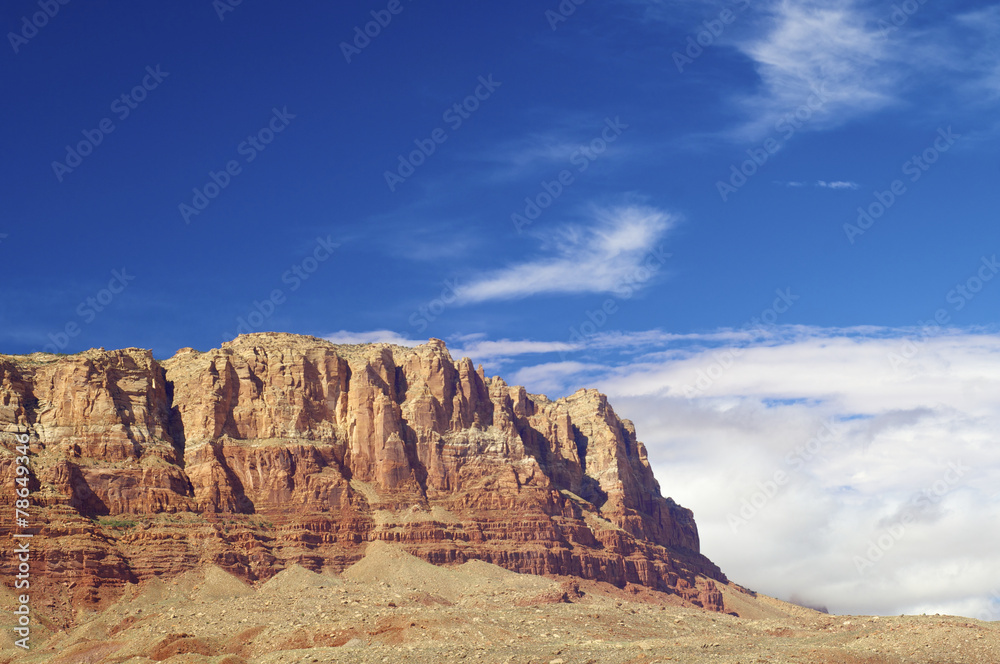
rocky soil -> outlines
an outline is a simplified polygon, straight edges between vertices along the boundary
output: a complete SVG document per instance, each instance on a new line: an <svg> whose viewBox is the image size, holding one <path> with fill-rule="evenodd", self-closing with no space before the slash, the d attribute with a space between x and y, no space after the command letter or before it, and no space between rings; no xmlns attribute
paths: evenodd
<svg viewBox="0 0 1000 664"><path fill-rule="evenodd" d="M81 615L77 628L41 638L29 653L18 653L4 629L0 662L146 664L151 662L221 664L453 662L581 664L670 662L734 664L780 663L815 664L988 664L1000 662L1000 624L943 616L876 617L828 615L724 586L725 602L739 617L686 607L676 596L635 585L622 589L608 584L563 577L549 578L519 574L479 561L439 568L409 555L396 545L373 543L364 558L338 575L317 574L295 565L255 587L215 566L194 570L169 581L155 579L127 587L120 601L102 611Z"/></svg>

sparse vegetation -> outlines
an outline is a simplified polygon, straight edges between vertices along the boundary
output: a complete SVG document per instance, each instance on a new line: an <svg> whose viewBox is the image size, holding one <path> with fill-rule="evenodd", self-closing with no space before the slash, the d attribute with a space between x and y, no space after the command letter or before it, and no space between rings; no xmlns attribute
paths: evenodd
<svg viewBox="0 0 1000 664"><path fill-rule="evenodd" d="M139 523L136 521L131 519L119 517L100 517L94 522L103 527L119 530L127 530L136 527Z"/></svg>
<svg viewBox="0 0 1000 664"><path fill-rule="evenodd" d="M271 530L274 528L274 524L270 521L266 519L262 518L251 518L249 521L250 526L257 529L264 530Z"/></svg>

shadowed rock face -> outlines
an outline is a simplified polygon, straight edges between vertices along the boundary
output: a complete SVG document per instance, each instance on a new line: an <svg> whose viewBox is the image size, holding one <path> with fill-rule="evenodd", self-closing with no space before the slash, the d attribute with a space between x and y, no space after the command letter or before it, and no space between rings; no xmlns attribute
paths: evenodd
<svg viewBox="0 0 1000 664"><path fill-rule="evenodd" d="M0 461L2 486L14 486L13 432L31 432L32 493L38 584L69 586L77 606L111 597L120 583L182 572L202 563L215 563L251 579L267 578L294 561L312 569L340 569L358 559L367 540L402 542L411 553L438 564L480 559L520 572L572 575L624 585L632 583L672 592L695 604L722 611L722 599L712 580L727 582L718 568L698 553L698 536L692 513L661 495L631 421L619 419L604 395L588 389L554 401L483 375L467 358L455 362L439 339L413 349L383 344L343 346L310 337L267 333L242 336L206 353L185 349L160 363L147 350L89 351L75 356L0 356L0 431L8 432ZM0 505L12 508L13 491L0 491Z"/></svg>

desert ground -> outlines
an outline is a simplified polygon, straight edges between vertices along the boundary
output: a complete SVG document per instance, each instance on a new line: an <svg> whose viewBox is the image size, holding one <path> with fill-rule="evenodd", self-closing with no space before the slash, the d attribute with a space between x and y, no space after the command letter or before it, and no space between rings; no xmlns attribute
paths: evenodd
<svg viewBox="0 0 1000 664"><path fill-rule="evenodd" d="M815 664L1000 663L1000 624L947 616L838 616L825 614L729 586L724 588L726 608L736 616L682 606L676 597L639 587L622 589L603 583L517 574L479 561L448 568L431 565L390 544L373 543L363 559L337 576L318 574L295 565L255 588L215 566L193 571L169 582L159 579L127 587L120 601L100 612L78 616L79 625L70 631L53 633L36 626L28 653L14 647L10 628L3 631L3 661L79 664L154 662L216 664L459 662L579 664L679 662L733 664L780 663Z"/></svg>

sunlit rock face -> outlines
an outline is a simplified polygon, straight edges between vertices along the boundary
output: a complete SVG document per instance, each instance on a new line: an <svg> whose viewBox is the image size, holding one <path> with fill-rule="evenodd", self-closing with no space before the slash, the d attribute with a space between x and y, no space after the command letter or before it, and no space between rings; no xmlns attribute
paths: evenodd
<svg viewBox="0 0 1000 664"><path fill-rule="evenodd" d="M360 557L368 540L401 542L411 553L439 565L478 558L523 573L579 576L623 586L632 583L674 593L690 603L715 610L725 609L714 581L727 582L721 571L701 554L693 514L662 495L631 421L619 419L604 395L588 389L554 401L485 375L467 358L455 362L440 339L412 349L385 344L337 345L313 337L263 333L243 336L205 353L186 348L158 363L147 349L93 350L73 356L0 356L0 428L7 444L0 461L3 486L14 486L13 432L30 432L32 504L38 583L69 589L75 606L104 602L124 583L178 574L204 563L216 564L252 580L269 577L292 563L337 572ZM0 493L4 509L13 508L13 491Z"/></svg>

